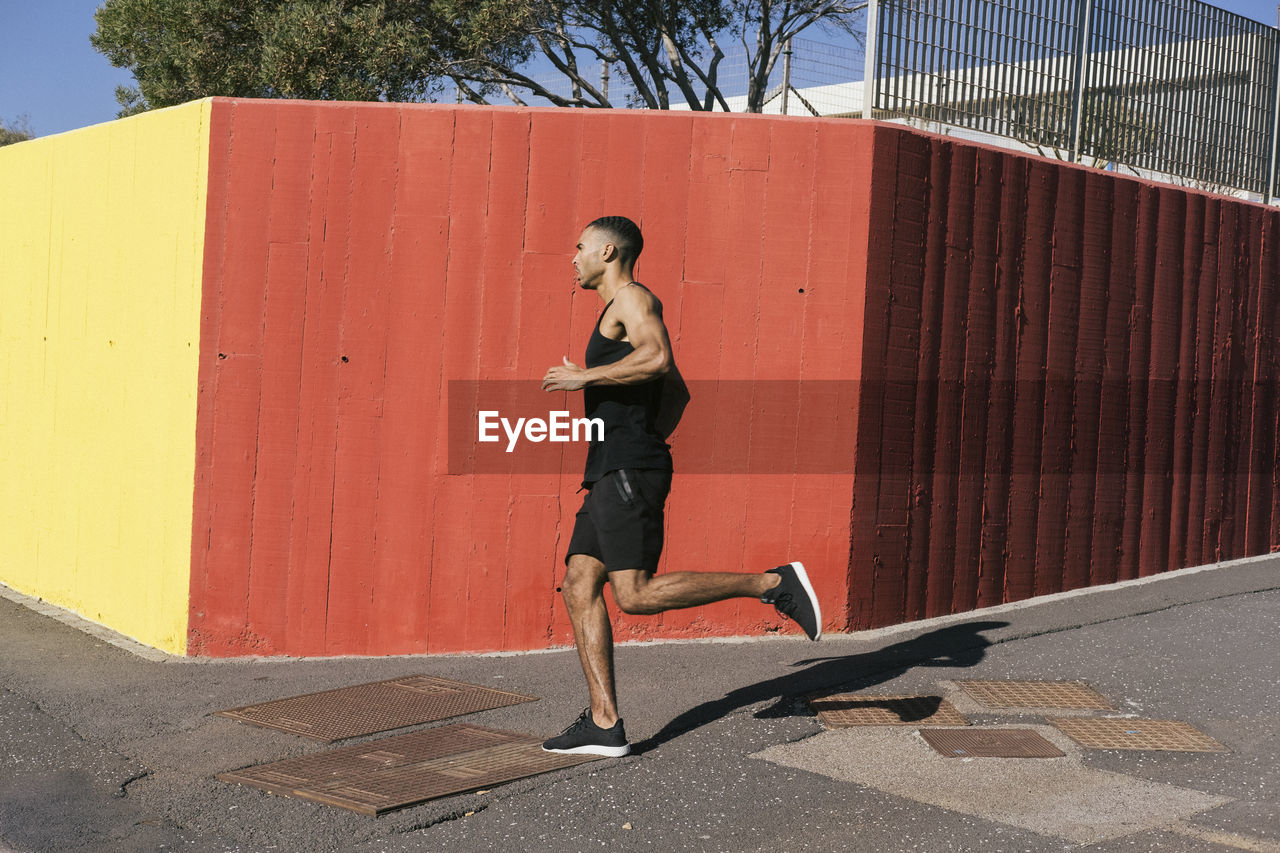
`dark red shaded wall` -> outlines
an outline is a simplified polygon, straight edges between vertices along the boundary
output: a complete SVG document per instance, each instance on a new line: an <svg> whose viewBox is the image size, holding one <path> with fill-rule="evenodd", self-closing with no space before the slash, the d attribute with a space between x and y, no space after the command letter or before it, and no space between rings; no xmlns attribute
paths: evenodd
<svg viewBox="0 0 1280 853"><path fill-rule="evenodd" d="M850 577L852 628L891 624L1274 550L1279 542L1276 477L1276 253L1280 224L1276 210L915 133L879 128L893 143L875 166L867 288L864 375Z"/></svg>
<svg viewBox="0 0 1280 853"><path fill-rule="evenodd" d="M756 570L801 558L814 574L829 630L888 624L1262 551L1280 541L1276 503L1275 211L871 123L753 116L215 100L212 114L189 644L192 654L378 654L544 648L572 639L556 587L579 496L580 454L538 472L449 474L449 381L535 382L565 354L578 362L601 305L594 294L576 292L570 262L580 227L602 213L624 213L643 224L647 246L637 273L662 298L678 361L687 379L832 383L845 390L732 417L703 396L699 430L675 434L677 470L747 445L750 456L778 455L790 421L793 448L807 447L805 425L825 421L823 452L855 460L824 473L717 473L676 476L662 570ZM736 601L648 618L618 617L619 640L794 631L758 602ZM578 408L561 394L547 408Z"/></svg>
<svg viewBox="0 0 1280 853"><path fill-rule="evenodd" d="M663 300L679 364L688 380L856 380L859 373L872 128L861 124L647 113L217 100L213 107L189 649L195 654L372 654L539 648L572 640L556 587L579 496L582 456L568 457L556 473L450 475L447 464L448 383L452 380L537 380L565 355L579 361L601 306L595 294L577 292L570 262L582 225L602 214L623 213L642 223L647 243L637 273ZM795 475L702 474L678 479L668 510L668 548L662 569L760 570L801 558L814 570L830 628L846 624L852 466L842 473ZM758 633L783 627L772 608L747 600L616 623L619 639ZM711 442L749 439L751 426L733 423ZM695 437L675 435L676 464L707 446L681 451ZM850 432L856 416L856 393L841 403ZM561 393L547 408L580 408Z"/></svg>

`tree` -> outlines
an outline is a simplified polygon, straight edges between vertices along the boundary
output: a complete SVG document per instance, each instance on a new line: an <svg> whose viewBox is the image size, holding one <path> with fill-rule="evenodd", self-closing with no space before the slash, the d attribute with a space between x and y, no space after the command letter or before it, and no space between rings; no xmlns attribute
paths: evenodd
<svg viewBox="0 0 1280 853"><path fill-rule="evenodd" d="M600 67L618 67L629 82L639 106L663 110L680 101L693 110L728 109L719 65L725 56L723 45L740 42L747 59L747 111L760 112L768 96L768 81L789 39L814 25L838 28L861 42L863 33L854 29L854 14L867 5L858 0L651 0L483 0L442 2L457 31L456 54L444 68L470 100L484 102L497 91L521 104L520 89L561 106L609 107L615 105L598 81ZM539 53L572 85L567 98L531 78L521 67ZM497 15L517 32L507 32L499 51L485 41L486 24ZM518 49L512 47L513 35L524 37Z"/></svg>
<svg viewBox="0 0 1280 853"><path fill-rule="evenodd" d="M30 126L28 116L24 114L17 117L13 122L7 122L0 118L0 147L32 139L35 135Z"/></svg>
<svg viewBox="0 0 1280 853"><path fill-rule="evenodd" d="M428 0L107 0L96 14L98 29L91 42L117 66L132 69L138 86L118 89L122 115L212 95L358 100L423 101L451 80L468 99L482 104L499 95L518 103L537 95L556 105L606 107L615 105L598 81L600 64L617 67L630 83L637 105L661 109L682 102L692 109L728 109L720 69L724 43L740 42L747 56L747 110L760 112L767 97L768 80L789 38L816 24L853 32L852 14L866 5L860 0ZM527 69L534 57L545 58L568 82L572 93L566 98L532 78Z"/></svg>
<svg viewBox="0 0 1280 853"><path fill-rule="evenodd" d="M138 86L117 88L121 116L213 95L348 100L422 100L438 82L434 34L438 29L429 15L431 3L418 0L271 0L253 3L242 0L107 0L95 14L98 28L90 40L114 65L132 70Z"/></svg>

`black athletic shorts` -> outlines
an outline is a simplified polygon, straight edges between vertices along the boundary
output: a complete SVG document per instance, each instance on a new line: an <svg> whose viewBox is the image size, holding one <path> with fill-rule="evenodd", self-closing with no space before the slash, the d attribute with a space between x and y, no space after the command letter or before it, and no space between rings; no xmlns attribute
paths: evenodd
<svg viewBox="0 0 1280 853"><path fill-rule="evenodd" d="M661 554L664 537L664 504L670 489L672 472L656 469L623 469L608 472L590 488L577 515L566 558L576 554L586 554L602 562L608 571L639 569L655 571Z"/></svg>

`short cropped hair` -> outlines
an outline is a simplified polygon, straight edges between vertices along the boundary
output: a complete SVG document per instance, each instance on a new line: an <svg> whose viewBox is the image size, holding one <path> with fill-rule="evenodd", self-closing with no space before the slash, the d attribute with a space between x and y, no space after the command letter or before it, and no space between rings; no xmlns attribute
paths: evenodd
<svg viewBox="0 0 1280 853"><path fill-rule="evenodd" d="M634 263L642 251L644 243L642 234L638 226L629 218L621 216L603 216L589 223L588 228L601 230L610 242L618 249L621 260L625 263Z"/></svg>

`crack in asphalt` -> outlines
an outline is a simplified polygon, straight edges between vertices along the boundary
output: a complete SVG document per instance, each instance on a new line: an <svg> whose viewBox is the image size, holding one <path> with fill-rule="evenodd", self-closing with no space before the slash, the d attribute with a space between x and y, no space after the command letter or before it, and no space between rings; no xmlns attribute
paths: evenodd
<svg viewBox="0 0 1280 853"><path fill-rule="evenodd" d="M153 775L153 771L148 769L132 776L120 783L116 796L122 798L129 797L128 786L138 781L149 778Z"/></svg>

